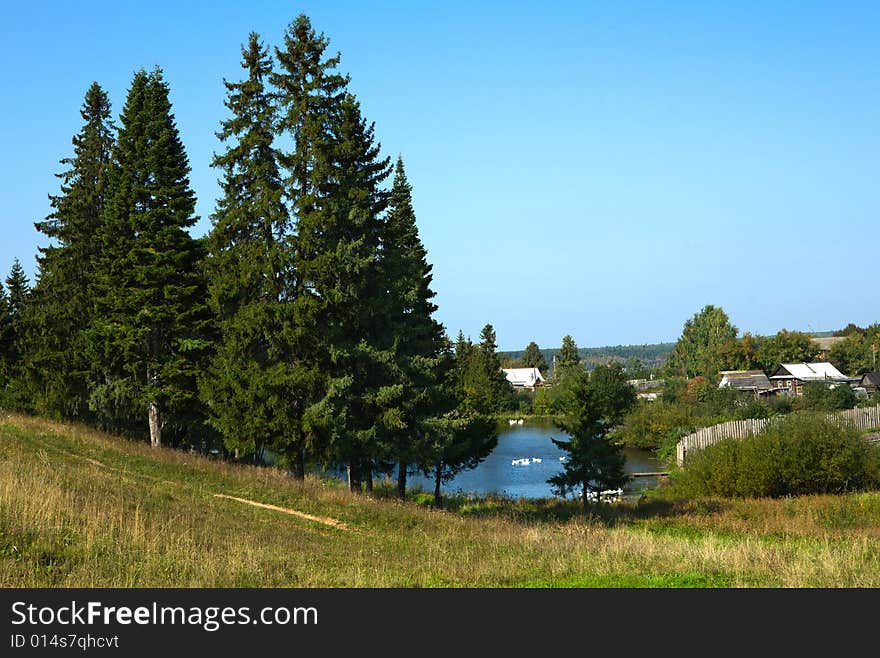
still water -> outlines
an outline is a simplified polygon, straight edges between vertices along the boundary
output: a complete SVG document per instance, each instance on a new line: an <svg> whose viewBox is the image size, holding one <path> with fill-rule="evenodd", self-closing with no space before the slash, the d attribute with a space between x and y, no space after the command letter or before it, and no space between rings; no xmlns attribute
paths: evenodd
<svg viewBox="0 0 880 658"><path fill-rule="evenodd" d="M545 481L563 470L560 458L567 454L552 443L551 438L564 439L566 435L548 423L527 423L522 425L504 426L499 436L497 447L480 465L471 470L461 472L452 480L443 484L444 493L456 492L485 494L494 493L514 498L538 498L553 497L551 486ZM650 452L634 449L625 449L627 472L654 472L666 470L663 464ZM637 496L640 491L657 485L656 478L634 478L623 491L626 497ZM410 484L419 485L426 491L433 491L433 482L417 476L410 479ZM527 466L521 462L514 464L514 460L529 460Z"/></svg>

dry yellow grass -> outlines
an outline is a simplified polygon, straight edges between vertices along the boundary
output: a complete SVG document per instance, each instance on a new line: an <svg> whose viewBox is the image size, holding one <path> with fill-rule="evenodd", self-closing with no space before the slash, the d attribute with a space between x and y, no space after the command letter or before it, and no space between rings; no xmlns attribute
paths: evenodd
<svg viewBox="0 0 880 658"><path fill-rule="evenodd" d="M428 586L880 586L880 494L783 500L664 502L619 506L599 518L585 519L576 507L561 503L482 501L457 504L456 511L434 510L416 503L352 496L343 487L313 478L297 484L274 470L238 466L122 440L82 427L19 416L0 417L0 585L7 587L286 586L377 587ZM354 533L298 516L215 497L217 493L338 521Z"/></svg>

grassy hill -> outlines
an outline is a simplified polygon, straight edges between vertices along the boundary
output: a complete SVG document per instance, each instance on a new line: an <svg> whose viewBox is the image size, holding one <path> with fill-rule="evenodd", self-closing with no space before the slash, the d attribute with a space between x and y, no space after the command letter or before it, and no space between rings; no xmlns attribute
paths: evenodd
<svg viewBox="0 0 880 658"><path fill-rule="evenodd" d="M494 499L452 499L448 511L434 510L416 500L408 502L352 496L339 484L312 479L296 484L274 470L231 465L172 450L158 450L79 427L12 415L0 415L0 586L220 586L430 586L880 586L880 494L773 501L722 501L672 502L660 500L609 507L600 518L584 519L576 505L555 501L517 503Z"/></svg>

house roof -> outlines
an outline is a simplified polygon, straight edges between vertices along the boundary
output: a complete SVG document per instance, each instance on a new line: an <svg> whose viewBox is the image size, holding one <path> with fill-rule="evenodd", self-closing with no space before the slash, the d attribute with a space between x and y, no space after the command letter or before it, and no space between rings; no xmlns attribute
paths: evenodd
<svg viewBox="0 0 880 658"><path fill-rule="evenodd" d="M833 380L837 379L844 380L848 378L828 362L817 362L815 363L805 363L781 364L770 377L770 379L785 379L794 378L802 381L829 380Z"/></svg>
<svg viewBox="0 0 880 658"><path fill-rule="evenodd" d="M536 367L530 368L516 368L502 369L508 381L515 386L534 386L538 382L544 383L544 378Z"/></svg>
<svg viewBox="0 0 880 658"><path fill-rule="evenodd" d="M736 371L722 371L719 373L722 377L718 387L731 386L739 390L766 390L771 388L771 384L765 373L760 370L740 370Z"/></svg>
<svg viewBox="0 0 880 658"><path fill-rule="evenodd" d="M876 387L880 387L880 372L871 372L869 373L865 373L860 380L860 384L864 386L866 384Z"/></svg>

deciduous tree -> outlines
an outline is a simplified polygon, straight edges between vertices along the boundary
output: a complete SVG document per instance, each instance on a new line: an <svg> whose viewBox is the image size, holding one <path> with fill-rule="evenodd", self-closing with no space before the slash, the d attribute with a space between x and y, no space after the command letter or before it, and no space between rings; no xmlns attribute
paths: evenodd
<svg viewBox="0 0 880 658"><path fill-rule="evenodd" d="M667 371L672 375L691 377L700 375L712 379L717 375L718 371L724 369L725 361L724 357L725 349L729 342L736 339L737 329L730 322L726 313L719 307L708 305L686 322L682 334L667 361Z"/></svg>

